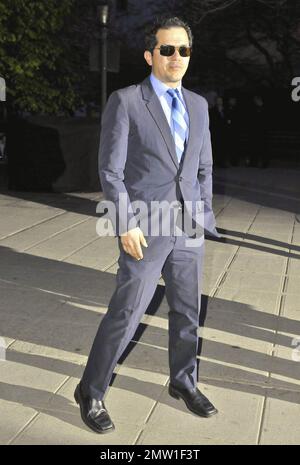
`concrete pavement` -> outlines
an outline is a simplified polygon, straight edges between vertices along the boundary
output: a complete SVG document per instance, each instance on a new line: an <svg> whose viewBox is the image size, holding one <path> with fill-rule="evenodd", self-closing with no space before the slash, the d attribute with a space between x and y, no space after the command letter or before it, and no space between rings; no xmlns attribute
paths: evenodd
<svg viewBox="0 0 300 465"><path fill-rule="evenodd" d="M0 352L5 360L0 361L0 444L165 444L169 445L234 444L300 444L300 223L294 215L300 212L299 195L299 171L276 168L266 170L234 168L216 171L214 205L218 227L224 238L220 242L207 240L203 292L202 321L205 317L205 327L199 329L200 343L199 387L218 408L219 414L209 419L200 418L187 411L183 401L178 401L168 396L168 310L161 279L156 293L128 349L120 360L105 401L116 427L115 432L102 436L92 432L83 424L73 397L73 391L80 377L99 323L106 309L114 288L118 254L116 238L98 238L95 228L96 221L95 208L102 195L97 193L46 194L42 193L3 192L0 196L0 336L5 347Z"/></svg>

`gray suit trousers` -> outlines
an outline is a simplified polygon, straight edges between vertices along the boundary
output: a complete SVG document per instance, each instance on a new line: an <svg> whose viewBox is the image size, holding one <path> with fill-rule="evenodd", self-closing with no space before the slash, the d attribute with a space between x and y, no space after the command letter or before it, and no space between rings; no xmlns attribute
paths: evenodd
<svg viewBox="0 0 300 465"><path fill-rule="evenodd" d="M188 246L186 242L187 236L183 233L182 237L174 235L164 239L164 245L159 254L138 261L123 251L121 243L119 238L120 255L118 261L119 267L116 278L117 284L109 304L108 309L100 324L89 355L86 367L81 380L83 392L95 399L102 400L109 385L116 364L132 338L155 292L161 273L165 282L165 291L169 309L169 353L170 382L177 387L191 389L197 385L197 361L198 339L197 332L201 300L201 283L204 249L204 245L193 247Z"/></svg>

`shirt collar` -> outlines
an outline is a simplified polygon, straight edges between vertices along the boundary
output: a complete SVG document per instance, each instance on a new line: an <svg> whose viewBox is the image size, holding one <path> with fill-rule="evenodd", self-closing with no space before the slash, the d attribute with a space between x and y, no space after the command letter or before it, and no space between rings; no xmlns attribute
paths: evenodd
<svg viewBox="0 0 300 465"><path fill-rule="evenodd" d="M161 96L166 94L166 92L171 88L157 78L153 73L151 73L150 78L150 80L154 90L158 97L162 97ZM181 80L180 82L176 89L178 89L180 95L182 96L181 85Z"/></svg>

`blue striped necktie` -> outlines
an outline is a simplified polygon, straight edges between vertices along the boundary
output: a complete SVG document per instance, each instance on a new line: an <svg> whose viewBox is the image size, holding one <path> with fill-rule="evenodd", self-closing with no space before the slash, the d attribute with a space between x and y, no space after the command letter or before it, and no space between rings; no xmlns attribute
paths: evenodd
<svg viewBox="0 0 300 465"><path fill-rule="evenodd" d="M184 146L186 138L188 126L184 117L186 112L184 106L180 100L179 93L178 89L170 89L166 92L172 97L172 105L171 116L173 124L173 133L175 144L177 156L179 163L184 150Z"/></svg>

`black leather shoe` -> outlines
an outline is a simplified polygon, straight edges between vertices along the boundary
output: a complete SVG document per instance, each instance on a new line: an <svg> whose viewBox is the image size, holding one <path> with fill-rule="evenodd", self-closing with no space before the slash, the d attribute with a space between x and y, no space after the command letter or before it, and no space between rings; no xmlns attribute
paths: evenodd
<svg viewBox="0 0 300 465"><path fill-rule="evenodd" d="M219 412L212 404L200 391L197 387L191 390L178 388L170 384L169 387L169 394L173 397L177 399L182 398L184 401L188 409L197 415L205 417L209 417Z"/></svg>
<svg viewBox="0 0 300 465"><path fill-rule="evenodd" d="M74 394L75 402L80 406L81 417L84 423L91 429L95 432L100 433L107 433L113 431L115 427L106 409L103 401L98 400L87 397L83 395L80 383L76 387Z"/></svg>

